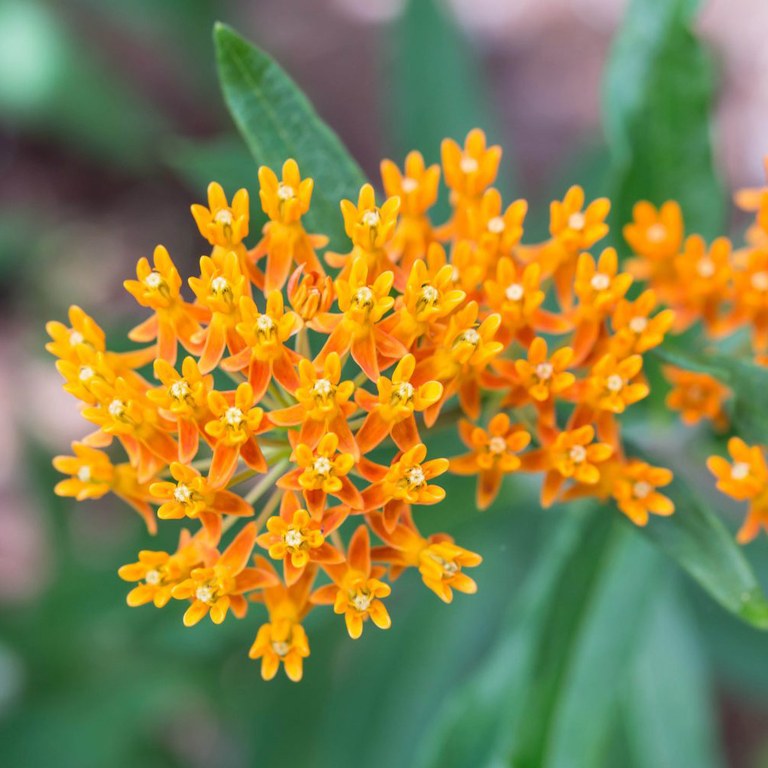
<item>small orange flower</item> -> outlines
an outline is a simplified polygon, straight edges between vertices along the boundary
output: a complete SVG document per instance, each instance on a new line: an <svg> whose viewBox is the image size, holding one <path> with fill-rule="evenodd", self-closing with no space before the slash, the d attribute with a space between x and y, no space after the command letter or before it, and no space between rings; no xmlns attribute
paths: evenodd
<svg viewBox="0 0 768 768"><path fill-rule="evenodd" d="M573 358L573 350L569 347L563 347L554 351L549 358L547 342L542 337L537 337L532 341L528 351L527 360L521 359L516 360L512 363L518 383L524 390L526 395L538 403L553 403L554 397L562 394L572 387L575 381L575 376L567 370ZM507 362L499 360L496 364L501 365Z"/></svg>
<svg viewBox="0 0 768 768"><path fill-rule="evenodd" d="M157 355L172 365L176 362L178 342L195 355L201 351L196 338L202 329L199 321L207 319L207 312L185 302L180 293L181 278L166 249L162 246L156 246L153 257L154 269L144 257L138 261L136 270L137 280L124 280L124 287L140 305L154 309L154 315L128 333L128 338L138 342L147 342L157 339Z"/></svg>
<svg viewBox="0 0 768 768"><path fill-rule="evenodd" d="M682 332L698 320L702 320L710 332L717 330L721 321L720 316L722 305L730 296L730 283L733 272L731 260L731 243L727 238L721 237L714 240L708 249L702 236L692 235L686 239L683 253L675 259L676 279L673 300L675 308L675 332Z"/></svg>
<svg viewBox="0 0 768 768"><path fill-rule="evenodd" d="M406 354L395 367L391 379L380 375L377 384L378 396L361 389L355 393L357 404L369 413L355 437L361 452L366 453L374 448L389 434L400 449L405 451L420 441L414 416L414 412L420 412L439 401L443 391L442 385L436 381L428 381L417 387L410 382L415 369L414 355Z"/></svg>
<svg viewBox="0 0 768 768"><path fill-rule="evenodd" d="M415 259L425 252L432 238L432 226L426 212L436 203L440 177L440 169L437 164L426 167L422 156L419 152L413 151L406 156L403 173L391 160L383 160L380 167L384 190L388 198L398 197L401 202L401 216L393 237L391 245L395 258L402 269L408 271Z"/></svg>
<svg viewBox="0 0 768 768"><path fill-rule="evenodd" d="M337 453L339 439L335 433L329 432L322 437L314 450L307 445L299 443L294 450L294 457L298 466L280 479L277 484L280 488L302 491L307 507L313 515L321 515L325 507L327 495L332 495L353 509L361 509L363 505L360 493L347 476L355 465L355 457L349 453Z"/></svg>
<svg viewBox="0 0 768 768"><path fill-rule="evenodd" d="M642 370L643 360L641 355L634 355L621 359L610 353L601 357L592 368L583 388L583 402L598 411L606 411L616 414L623 413L626 407L646 397L650 391L646 382L636 380Z"/></svg>
<svg viewBox="0 0 768 768"><path fill-rule="evenodd" d="M440 265L433 271L421 258L414 261L409 273L401 303L397 305L397 310L390 320L385 322L387 328L391 327L391 334L409 349L420 337L433 336L444 327L441 322L464 302L466 294L455 287L453 276L454 267L445 263L445 250L437 243L432 243L427 256L431 262Z"/></svg>
<svg viewBox="0 0 768 768"><path fill-rule="evenodd" d="M172 554L162 551L141 550L137 562L122 566L118 571L119 578L129 582L141 582L128 593L126 601L129 606L136 607L152 602L158 608L164 607L171 600L173 588L188 578L192 569L202 566L206 558L211 556L213 550L209 550L200 544L196 537L191 537L188 531L182 529L177 550Z"/></svg>
<svg viewBox="0 0 768 768"><path fill-rule="evenodd" d="M335 296L332 277L316 272L306 272L300 267L294 271L288 283L287 291L291 306L308 327L318 330L314 322L316 318L328 312L332 305Z"/></svg>
<svg viewBox="0 0 768 768"><path fill-rule="evenodd" d="M466 198L479 198L486 189L495 181L502 153L501 148L495 145L487 147L485 133L479 129L474 129L467 135L463 149L455 140L445 139L441 145L441 155L446 185L454 192Z"/></svg>
<svg viewBox="0 0 768 768"><path fill-rule="evenodd" d="M199 304L209 310L211 316L207 327L195 338L204 344L198 362L201 373L209 373L218 365L227 347L233 355L241 351L245 345L235 330L237 323L241 321L240 310L240 299L250 294L250 287L240 267L237 255L231 250L221 259L220 266L212 258L204 256L200 260L200 277L190 277L188 282L196 296Z"/></svg>
<svg viewBox="0 0 768 768"><path fill-rule="evenodd" d="M488 189L483 195L475 216L475 240L480 248L489 260L489 265L495 265L501 256L511 257L523 234L523 224L528 208L527 200L516 200L503 211L501 194L495 189Z"/></svg>
<svg viewBox="0 0 768 768"><path fill-rule="evenodd" d="M324 434L330 431L337 435L341 450L353 454L357 459L359 450L347 422L347 418L357 407L349 401L355 390L354 382L348 381L341 382L341 363L338 353L332 352L325 358L322 374L318 374L313 364L305 359L300 360L299 367L300 385L294 393L298 403L293 406L270 412L270 421L279 426L293 426L302 424L298 441L314 449Z"/></svg>
<svg viewBox="0 0 768 768"><path fill-rule="evenodd" d="M380 369L385 368L406 353L406 348L382 328L380 320L394 306L394 298L389 295L392 288L394 273L390 271L381 272L372 284L368 283L368 268L364 259L357 256L352 263L348 279L339 278L335 283L338 305L342 313L319 355L321 361L332 351L342 356L349 350L354 360L374 382L378 377Z"/></svg>
<svg viewBox="0 0 768 768"><path fill-rule="evenodd" d="M241 189L233 196L231 207L220 184L212 182L208 187L207 193L208 199L208 206L197 204L191 205L191 212L201 234L213 246L218 246L225 249L231 249L240 244L248 236L249 222L249 195L247 189Z"/></svg>
<svg viewBox="0 0 768 768"><path fill-rule="evenodd" d="M584 191L579 185L573 185L567 192L562 201L553 201L550 206L550 233L567 252L573 254L589 248L604 237L610 230L605 220L610 210L610 201L606 198L599 198L593 201L584 209L585 198Z"/></svg>
<svg viewBox="0 0 768 768"><path fill-rule="evenodd" d="M665 468L655 467L638 460L630 460L622 465L613 482L612 495L621 511L638 526L646 526L650 514L665 516L673 514L675 509L674 504L669 498L658 492L657 488L667 486L672 480L673 476L671 471Z"/></svg>
<svg viewBox="0 0 768 768"><path fill-rule="evenodd" d="M310 178L302 179L296 161L288 158L282 167L282 180L267 166L259 167L260 196L262 207L270 220L265 226L263 238L254 250L252 256L257 259L266 253L267 261L264 280L264 291L268 296L272 291L281 289L287 280L293 263L322 275L324 270L314 250L327 244L327 237L307 234L300 219L309 210L314 181Z"/></svg>
<svg viewBox="0 0 768 768"><path fill-rule="evenodd" d="M633 206L633 221L623 227L623 235L633 252L647 261L635 262L641 268L638 277L655 279L669 277L669 262L679 253L683 243L684 227L682 214L679 204L673 201L666 202L659 208L646 201L640 201Z"/></svg>
<svg viewBox="0 0 768 768"><path fill-rule="evenodd" d="M303 678L303 659L310 655L309 642L305 631L302 625L285 618L261 626L249 652L249 657L255 659L261 658L261 675L264 680L273 680L282 662L286 674L291 681L298 682Z"/></svg>
<svg viewBox="0 0 768 768"><path fill-rule="evenodd" d="M542 470L546 472L541 494L541 505L546 508L554 502L563 484L567 479L588 486L596 486L601 478L601 467L614 453L613 447L606 443L595 442L595 428L589 424L577 428L560 432L548 446L526 453L522 459L522 468L529 471L537 471Z"/></svg>
<svg viewBox="0 0 768 768"><path fill-rule="evenodd" d="M728 450L732 459L732 463L719 456L711 456L707 462L708 468L717 479L717 488L723 493L737 500L750 502L747 517L737 535L738 542L744 544L753 540L758 534L761 528L768 530L768 469L763 448L759 446L750 446L738 437L732 437L728 443Z"/></svg>
<svg viewBox="0 0 768 768"><path fill-rule="evenodd" d="M511 424L509 416L505 413L498 413L490 420L487 432L465 420L460 421L459 430L463 441L473 452L450 460L450 469L454 474L465 475L479 474L477 493L477 505L481 510L489 507L499 492L504 475L517 471L521 465L521 461L517 454L529 445L531 438L530 434L516 425Z"/></svg>
<svg viewBox="0 0 768 768"><path fill-rule="evenodd" d="M362 634L364 622L371 619L376 626L382 629L388 629L391 625L391 619L382 600L391 594L391 588L379 578L382 574L383 568L371 566L370 538L367 527L360 525L350 540L346 564L326 568L334 583L320 588L312 595L312 601L317 604L333 603L335 613L344 615L348 632L351 638L358 639Z"/></svg>
<svg viewBox="0 0 768 768"><path fill-rule="evenodd" d="M541 266L535 262L519 269L511 258L500 258L497 266L495 278L486 280L483 285L486 299L490 310L499 314L502 319L499 331L499 339L507 345L516 338L528 344L535 332L563 333L572 329L571 321L561 315L550 312L541 308L545 298L545 294L541 287Z"/></svg>
<svg viewBox="0 0 768 768"><path fill-rule="evenodd" d="M111 436L117 436L122 442L136 471L139 482L143 483L153 477L161 466L175 460L178 455L178 445L168 433L169 424L164 421L151 402L147 399L144 391L140 390L122 378L117 378L113 387L102 381L93 381L92 388L97 400L95 405L83 409L82 416L96 424L107 438L106 445L111 441Z"/></svg>
<svg viewBox="0 0 768 768"><path fill-rule="evenodd" d="M454 590L473 595L477 590L477 583L462 570L480 565L482 557L455 544L452 538L444 534L436 534L426 538L421 536L410 521L396 525L393 530L388 530L381 515L374 514L369 516L372 529L386 544L371 551L375 560L389 563L391 579L395 579L404 568L417 567L424 584L446 603L452 602Z"/></svg>
<svg viewBox="0 0 768 768"><path fill-rule="evenodd" d="M192 569L189 577L172 588L172 596L176 599L191 599L192 603L184 614L183 621L185 626L195 626L207 613L215 624L222 624L230 608L237 618L243 618L247 610L247 603L244 593L273 585L278 581L273 573L264 569L246 567L256 539L256 523L250 523L242 529L223 553L209 566Z"/></svg>
<svg viewBox="0 0 768 768"><path fill-rule="evenodd" d="M611 350L622 357L632 354L641 354L660 345L674 322L674 311L666 309L651 317L652 312L656 306L656 297L654 291L646 290L634 301L623 299L618 303L611 317L611 323L615 334L610 339Z"/></svg>
<svg viewBox="0 0 768 768"><path fill-rule="evenodd" d="M249 382L253 388L255 401L259 402L266 392L273 378L289 392L293 392L300 383L295 368L298 355L286 347L286 343L299 324L299 317L293 312L285 312L282 293L275 290L268 295L265 312L261 314L251 296L244 296L240 301L241 320L236 324L236 330L247 346L240 353L222 361L221 368L227 371L240 371L247 368Z"/></svg>
<svg viewBox="0 0 768 768"><path fill-rule="evenodd" d="M207 397L213 386L213 375L202 375L194 357L186 357L182 364L182 371L180 375L167 361L160 359L156 360L154 366L154 375L164 386L147 391L147 398L156 405L164 417L176 420L179 442L179 459L181 463L190 463L197 453L199 445L199 432L210 418L210 412L207 405Z"/></svg>
<svg viewBox="0 0 768 768"><path fill-rule="evenodd" d="M502 318L497 314L490 314L477 326L478 306L474 300L451 316L444 336L432 355L421 361L417 366L414 377L414 382L421 383L430 380L436 380L443 383L444 388L442 398L425 412L425 422L429 427L434 423L444 402L458 390L461 406L470 418L478 418L480 405L479 378L491 362L503 350L503 343L494 340Z"/></svg>
<svg viewBox="0 0 768 768"><path fill-rule="evenodd" d="M673 387L666 397L666 404L671 410L678 411L684 424L691 426L703 419L711 420L717 429L725 429L729 421L724 408L724 403L731 395L730 390L709 374L689 371L670 365L663 367L664 375Z"/></svg>
<svg viewBox="0 0 768 768"><path fill-rule="evenodd" d="M213 489L197 470L174 461L170 466L171 475L175 482L165 481L153 483L150 487L150 493L162 503L158 510L157 514L160 519L181 519L185 517L200 520L212 545L217 545L221 536L223 515L244 516L253 516L253 508L241 497L229 491Z"/></svg>
<svg viewBox="0 0 768 768"><path fill-rule="evenodd" d="M82 443L72 442L73 456L58 456L53 459L53 465L56 470L71 477L58 482L53 491L60 496L73 497L79 501L87 499L100 499L110 491L126 502L140 514L151 534L156 534L157 525L152 507L149 502L154 501L147 482L139 483L136 470L128 463L113 465L106 453Z"/></svg>
<svg viewBox="0 0 768 768"><path fill-rule="evenodd" d="M400 203L400 197L389 197L380 208L376 205L374 189L370 184L364 184L360 191L357 204L349 200L341 200L341 208L346 232L353 244L353 250L348 254L338 254L326 252L325 257L330 266L343 268L339 276L340 279L346 279L354 261L358 258L362 258L371 279L376 278L393 266L386 252L386 246L391 240L395 231Z"/></svg>
<svg viewBox="0 0 768 768"><path fill-rule="evenodd" d="M257 543L268 550L269 556L274 559L283 561L285 581L288 587L297 582L310 562L328 564L343 562L345 556L325 541L325 536L333 531L318 519L311 518L308 511L300 508L294 494L288 493L283 496L279 516L270 517L267 522L267 532L258 537Z"/></svg>
<svg viewBox="0 0 768 768"><path fill-rule="evenodd" d="M249 383L245 382L240 384L234 394L233 402L220 392L212 391L208 396L208 405L214 418L205 425L205 432L215 440L214 450L207 480L213 488L221 488L229 482L236 468L238 459L242 458L247 465L258 472L267 472L267 465L258 443L256 436L272 428L272 425L262 409L254 405L253 389Z"/></svg>

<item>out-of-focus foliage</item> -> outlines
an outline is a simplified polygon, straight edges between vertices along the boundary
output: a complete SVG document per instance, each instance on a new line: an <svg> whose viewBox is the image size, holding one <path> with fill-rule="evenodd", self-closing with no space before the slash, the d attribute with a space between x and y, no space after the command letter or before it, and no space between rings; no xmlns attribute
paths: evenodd
<svg viewBox="0 0 768 768"><path fill-rule="evenodd" d="M332 616L310 624L313 658L300 689L281 679L266 687L241 649L252 629L241 622L186 630L174 612L130 611L114 600L122 587L111 565L121 557L127 562L141 545L139 535L107 541L104 557L87 557L75 549L71 525L91 526L94 518L49 494L53 479L46 457L31 449L29 490L44 502L47 536L57 543L49 590L36 603L2 611L0 622L0 764L12 766L147 768L210 764L223 766L303 764L317 766L567 766L583 754L582 766L722 766L709 662L731 687L768 700L765 637L700 596L642 536L596 509L553 510L538 515L531 490L517 479L488 513L476 513L467 482L453 480L439 524L486 555L478 595L447 609L428 593L404 595L393 607L395 626L389 633L338 644ZM200 194L214 176L230 187L253 183L256 164L239 141L230 135L204 142L178 138L167 119L89 49L53 5L31 0L6 0L0 4L0 64L15 75L0 82L0 116L9 125L60 141L136 173L161 160ZM714 79L707 53L690 29L696 3L685 0L633 0L613 51L605 83L604 108L615 222L625 222L636 199L679 199L693 228L712 234L721 225L724 200L713 169L710 139ZM439 6L413 0L396 30L396 141L434 153L443 135L459 136L472 124L495 130L479 69ZM764 626L766 607L748 559L767 561L764 545L740 553L718 519L710 495L683 501L680 490L676 517L650 523L649 536L730 611ZM132 3L81 1L80 6L160 37L171 31L208 88L214 81L208 26L217 6L212 2ZM258 161L276 164L292 153L320 185L324 173L348 195L361 176L333 137L320 135L338 159L323 171L311 168L317 133L261 144L249 123L263 114L265 102L249 98L247 82L227 95ZM716 364L736 393L735 417L740 428L766 441L762 375L755 367L731 360ZM0 222L0 248L19 249L11 224ZM276 91L289 94L287 77L265 57ZM236 36L221 28L233 48L219 66L236 67ZM309 105L299 103L304 119L312 115ZM334 216L329 202L320 215Z"/></svg>

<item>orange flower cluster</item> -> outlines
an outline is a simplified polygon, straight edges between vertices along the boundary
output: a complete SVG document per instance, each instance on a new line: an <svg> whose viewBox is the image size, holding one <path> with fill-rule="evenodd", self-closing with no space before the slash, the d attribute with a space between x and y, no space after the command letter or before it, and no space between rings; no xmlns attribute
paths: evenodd
<svg viewBox="0 0 768 768"><path fill-rule="evenodd" d="M209 186L208 205L193 205L192 216L210 247L184 292L180 274L165 248L157 246L152 262L143 257L125 288L151 314L128 335L145 346L129 353L111 352L98 323L74 306L68 324L49 323L49 346L68 391L83 402L83 415L95 429L54 465L67 476L55 491L84 500L113 492L135 507L153 533L159 520L197 520L197 532L182 530L176 552L144 551L119 574L136 585L128 595L129 605L185 603L184 624L244 616L255 601L264 605L267 616L250 650L269 680L282 665L291 680L299 680L310 645L302 622L310 610L325 604L343 616L351 638L359 637L367 620L387 629L389 585L407 568L417 569L426 586L444 601L477 588L466 571L482 562L480 556L459 546L446 534L421 534L413 511L444 500L439 477L447 471L478 476L478 507L491 504L505 476L520 471L543 473L542 504L586 496L610 499L639 526L652 514L670 515L674 504L658 490L670 482L671 472L624 455L618 417L650 392L643 371L643 354L660 344L675 319L650 289L628 298L633 276L620 270L615 249L588 252L607 232L608 200L586 201L576 186L551 207L550 237L544 243L522 245L526 201L505 204L493 186L502 152L475 129L462 146L448 139L442 145L442 166L426 166L420 153L409 153L403 170L389 160L382 163L383 201L367 183L356 201L340 201L350 248L346 253L323 252L328 239L303 228L314 186L289 159L279 177L267 167L259 169L260 201L268 220L256 244L249 248L249 192L240 189L230 203L218 183ZM451 459L429 456L424 437L455 423L460 412L459 431L469 453ZM441 174L451 194L450 220L436 227L428 215L438 196ZM105 450L115 441L126 457L116 464ZM234 526L240 527L226 546L221 543Z"/></svg>
<svg viewBox="0 0 768 768"><path fill-rule="evenodd" d="M632 221L624 229L624 236L636 255L627 268L637 277L648 280L652 290L675 311L674 332L684 332L697 322L711 341L748 330L754 362L762 366L768 364L768 187L742 190L736 194L736 204L743 210L754 213L754 221L747 231L745 246L737 250L727 237L719 237L709 245L697 233L686 236L680 205L670 201L657 208L646 202L635 204ZM750 502L748 515L737 536L740 544L754 540L761 528L768 528L768 477L762 446L747 446L739 437L732 437L727 445L733 463L717 455L708 459L708 467L717 479L717 489L736 500ZM674 366L665 366L664 374L672 386L666 401L671 410L679 411L683 422L689 426L706 419L720 432L730 427L725 404L732 394L729 388L708 373L685 370ZM768 178L768 161L766 157L765 166Z"/></svg>

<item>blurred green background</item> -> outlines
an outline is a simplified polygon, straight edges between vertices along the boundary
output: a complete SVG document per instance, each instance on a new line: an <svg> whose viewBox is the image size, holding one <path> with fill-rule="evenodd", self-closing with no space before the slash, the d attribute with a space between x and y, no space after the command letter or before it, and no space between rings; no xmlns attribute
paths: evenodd
<svg viewBox="0 0 768 768"><path fill-rule="evenodd" d="M401 158L414 146L436 161L441 140L480 124L505 150L500 187L532 201L528 233L545 234L548 200L578 181L590 195L612 194L619 222L637 197L681 197L693 225L710 235L723 226L738 234L744 224L725 207L732 188L759 181L762 153L768 150L768 68L759 32L768 22L762 0L678 1L583 0L454 0L450 7L430 0L162 0L0 0L0 410L5 428L0 435L0 762L2 768L345 766L628 766L636 767L768 766L768 640L724 612L611 510L577 507L540 511L533 482L515 478L488 513L476 513L471 483L448 480L449 501L419 516L426 530L444 529L484 555L479 594L444 606L409 573L398 583L390 602L394 625L387 633L368 628L360 642L350 641L338 616L318 610L307 621L312 651L301 686L280 678L266 685L246 656L258 619L183 629L180 608L128 610L116 568L148 543L137 517L110 500L78 505L54 497L50 458L84 430L43 349L45 319L63 319L69 303L81 304L117 338L139 316L120 283L160 241L187 270L204 251L188 211L214 177L230 192L244 184L256 199L256 166L230 121L218 88L211 31L214 20L224 20L273 55L299 83L372 179L381 157ZM662 420L637 436L677 459L693 485L704 487L705 432L681 432ZM768 546L760 540L747 553L763 582L768 576ZM704 498L733 527L741 513L710 492Z"/></svg>

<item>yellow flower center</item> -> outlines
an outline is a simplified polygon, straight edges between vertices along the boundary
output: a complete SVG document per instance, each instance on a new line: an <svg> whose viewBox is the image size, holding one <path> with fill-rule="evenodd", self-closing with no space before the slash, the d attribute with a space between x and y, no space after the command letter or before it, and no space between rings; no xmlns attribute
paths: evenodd
<svg viewBox="0 0 768 768"><path fill-rule="evenodd" d="M291 648L290 643L283 641L274 641L271 643L273 651L282 658L288 654Z"/></svg>
<svg viewBox="0 0 768 768"><path fill-rule="evenodd" d="M592 278L590 282L592 288L596 291L603 291L609 288L610 284L610 277L603 273L597 272Z"/></svg>
<svg viewBox="0 0 768 768"><path fill-rule="evenodd" d="M230 291L230 285L228 281L222 276L218 276L212 280L210 284L211 292L216 295L221 295L229 291Z"/></svg>
<svg viewBox="0 0 768 768"><path fill-rule="evenodd" d="M313 463L313 471L317 474L326 477L329 475L333 467L332 462L326 457L321 456L315 459Z"/></svg>
<svg viewBox="0 0 768 768"><path fill-rule="evenodd" d="M456 342L457 343L465 342L473 346L477 346L480 341L480 336L478 332L474 329L468 329L462 333L457 337Z"/></svg>
<svg viewBox="0 0 768 768"><path fill-rule="evenodd" d="M351 599L352 604L357 611L364 612L368 610L373 599L373 596L368 592L363 590L355 592Z"/></svg>
<svg viewBox="0 0 768 768"><path fill-rule="evenodd" d="M581 445L575 445L570 449L569 454L572 461L577 464L584 462L587 456L587 452L585 447Z"/></svg>
<svg viewBox="0 0 768 768"><path fill-rule="evenodd" d="M300 530L293 528L289 528L284 535L284 541L287 547L292 548L300 548L305 540L304 536Z"/></svg>
<svg viewBox="0 0 768 768"><path fill-rule="evenodd" d="M192 497L192 492L190 488L183 483L179 483L174 491L174 499L179 503L184 505L189 503Z"/></svg>
<svg viewBox="0 0 768 768"><path fill-rule="evenodd" d="M238 427L242 424L244 417L242 410L233 406L226 410L223 417L226 424L232 427Z"/></svg>
<svg viewBox="0 0 768 768"><path fill-rule="evenodd" d="M493 234L500 234L504 231L505 227L505 223L504 219L500 216L496 216L489 220L487 224L487 230Z"/></svg>
<svg viewBox="0 0 768 768"><path fill-rule="evenodd" d="M157 272L153 270L144 280L144 282L147 287L153 290L160 288L165 282L162 276Z"/></svg>
<svg viewBox="0 0 768 768"><path fill-rule="evenodd" d="M652 492L653 488L648 482L644 481L639 481L634 484L633 489L633 493L636 498L640 499L644 499Z"/></svg>
<svg viewBox="0 0 768 768"><path fill-rule="evenodd" d="M408 382L401 382L393 387L390 400L394 403L401 402L410 402L414 396L414 386Z"/></svg>
<svg viewBox="0 0 768 768"><path fill-rule="evenodd" d="M293 187L287 184L279 183L277 191L277 195L280 200L285 201L295 198L295 191Z"/></svg>
<svg viewBox="0 0 768 768"><path fill-rule="evenodd" d="M656 223L649 227L646 234L649 241L654 243L658 243L662 241L666 238L667 231L665 226L659 223Z"/></svg>
<svg viewBox="0 0 768 768"><path fill-rule="evenodd" d="M478 163L476 159L466 154L464 154L460 162L459 166L462 173L467 174L471 174L477 172L479 167Z"/></svg>
<svg viewBox="0 0 768 768"><path fill-rule="evenodd" d="M506 451L507 447L505 439L501 436L495 436L490 439L488 446L490 452L496 455L502 454Z"/></svg>
<svg viewBox="0 0 768 768"><path fill-rule="evenodd" d="M715 272L715 264L710 258L704 257L698 261L696 269L699 276L706 279L712 277Z"/></svg>
<svg viewBox="0 0 768 768"><path fill-rule="evenodd" d="M326 399L334 392L334 386L325 378L316 380L312 387L312 392L316 397Z"/></svg>
<svg viewBox="0 0 768 768"><path fill-rule="evenodd" d="M185 399L190 393L190 387L188 383L185 379L180 379L169 386L169 392L172 397L177 400Z"/></svg>
<svg viewBox="0 0 768 768"><path fill-rule="evenodd" d="M737 462L732 466L731 473L731 478L734 480L742 480L748 477L750 471L750 467L748 463L742 462Z"/></svg>
<svg viewBox="0 0 768 768"><path fill-rule="evenodd" d="M407 470L405 474L405 478L409 488L409 490L420 488L426 484L426 478L423 469L418 465Z"/></svg>
<svg viewBox="0 0 768 768"><path fill-rule="evenodd" d="M152 569L147 572L145 576L145 580L146 584L154 586L159 584L162 578L160 573L157 569Z"/></svg>
<svg viewBox="0 0 768 768"><path fill-rule="evenodd" d="M370 287L364 286L355 291L352 301L358 308L367 309L373 306L374 300L374 294Z"/></svg>
<svg viewBox="0 0 768 768"><path fill-rule="evenodd" d="M753 274L750 279L751 286L756 290L762 292L768 291L768 272L761 271Z"/></svg>
<svg viewBox="0 0 768 768"><path fill-rule="evenodd" d="M198 587L195 594L196 599L206 604L209 604L213 602L215 595L215 591L211 586L206 584Z"/></svg>

